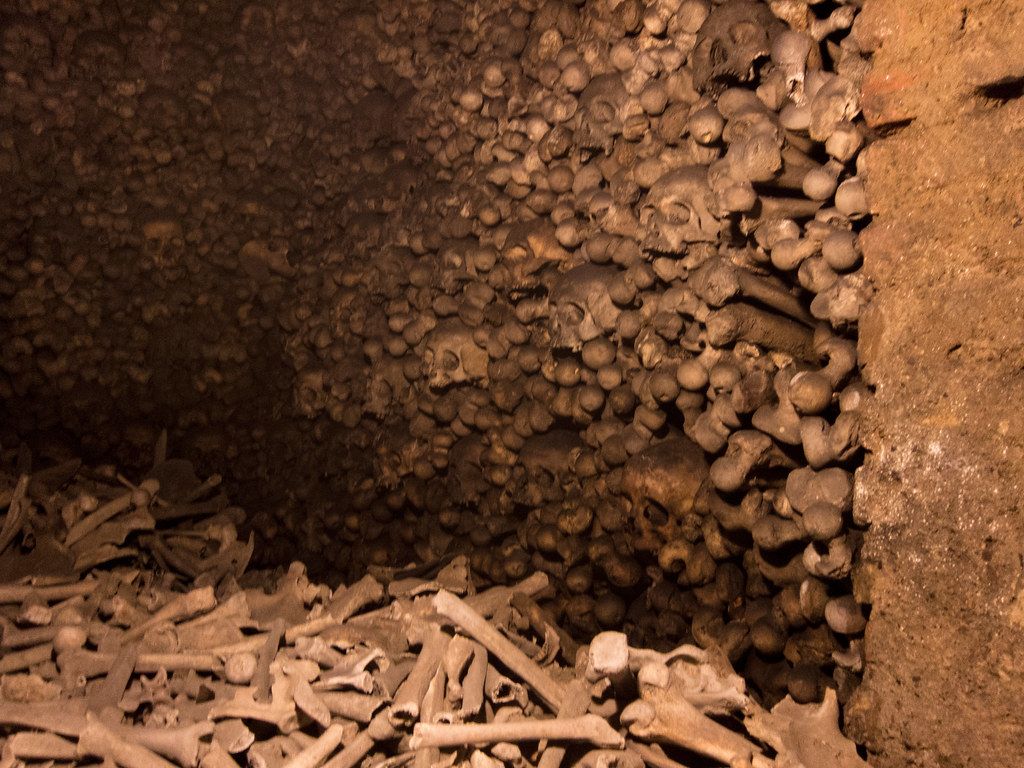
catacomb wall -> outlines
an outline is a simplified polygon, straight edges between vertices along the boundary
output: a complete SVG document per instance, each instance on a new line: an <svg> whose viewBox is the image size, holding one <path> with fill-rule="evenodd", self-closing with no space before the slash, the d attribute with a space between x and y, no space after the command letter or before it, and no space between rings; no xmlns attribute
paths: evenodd
<svg viewBox="0 0 1024 768"><path fill-rule="evenodd" d="M863 102L866 120L891 136L873 144L864 157L874 221L862 236L866 270L878 290L871 310L861 323L860 358L875 394L869 428L863 434L870 458L859 473L855 517L870 523L861 570L861 596L874 604L866 638L867 674L847 714L853 733L866 741L881 766L986 766L1018 763L1024 728L1020 705L1024 665L1020 643L1022 558L1024 539L1019 489L1023 457L1021 410L1024 319L1021 274L1024 156L1022 152L1024 51L1019 43L1024 14L1017 3L993 3L868 2L857 26L862 47L875 51L873 72L865 82Z"/></svg>
<svg viewBox="0 0 1024 768"><path fill-rule="evenodd" d="M871 287L859 272L857 237L868 213L856 158L865 140L856 93L868 63L849 33L856 6L688 2L382 4L375 6L221 4L206 6L27 5L3 29L10 100L6 162L16 180L8 211L8 337L3 356L7 439L30 439L41 456L85 450L144 466L160 428L168 428L173 451L228 474L266 561L288 561L298 551L316 572L353 574L369 564L437 563L464 552L483 581L504 583L539 567L557 580L552 612L580 635L622 625L637 641L673 645L688 638L721 644L770 700L788 692L809 701L834 685L845 702L859 678L864 615L851 595L850 568L862 534L849 520L860 416L868 392L857 376L853 338Z"/></svg>
<svg viewBox="0 0 1024 768"><path fill-rule="evenodd" d="M724 47L700 2L626 3L592 3L195 4L22 2L2 15L0 161L4 176L3 441L29 440L40 458L82 452L145 467L160 428L168 428L175 452L228 475L270 562L301 553L318 570L441 558L468 542L477 572L495 582L541 566L564 587L551 609L581 633L625 622L646 639L693 637L723 644L763 691L815 698L828 683L850 696L860 663L860 611L847 592L874 606L865 639L867 677L847 708L852 731L887 765L1013 764L1021 735L1020 694L1020 426L1019 302L1021 18L1013 3L868 2L849 37L850 5L773 3L791 26L821 40L809 62L841 76L805 81L782 51L756 47L782 30L775 18L737 2L741 34ZM861 326L859 357L875 399L865 412L867 388L851 376L855 321L869 293L865 275L879 291ZM858 462L857 429L870 451L850 517L848 473ZM794 504L808 463L834 480ZM876 65L863 84L867 131L850 121L871 51ZM845 570L868 523L863 561L851 584ZM877 220L866 232L862 179ZM790 388L798 371L805 385L794 409ZM862 133L879 140L855 161ZM756 81L738 63L761 62Z"/></svg>

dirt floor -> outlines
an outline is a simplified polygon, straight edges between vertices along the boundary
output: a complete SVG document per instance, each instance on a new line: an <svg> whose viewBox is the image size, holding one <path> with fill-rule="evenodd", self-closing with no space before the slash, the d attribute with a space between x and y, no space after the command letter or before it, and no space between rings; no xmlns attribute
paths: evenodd
<svg viewBox="0 0 1024 768"><path fill-rule="evenodd" d="M851 735L867 744L877 766L1021 766L1024 739L1024 517L1020 498L1024 465L1024 330L1024 50L1024 5L1018 2L869 1L857 27L861 44L877 48L873 72L864 88L864 115L886 137L872 146L864 158L875 219L864 239L865 264L878 289L873 309L861 326L860 350L867 378L876 389L875 417L864 438L872 456L861 471L855 514L871 524L858 581L859 594L874 604L867 635L868 672L846 715Z"/></svg>

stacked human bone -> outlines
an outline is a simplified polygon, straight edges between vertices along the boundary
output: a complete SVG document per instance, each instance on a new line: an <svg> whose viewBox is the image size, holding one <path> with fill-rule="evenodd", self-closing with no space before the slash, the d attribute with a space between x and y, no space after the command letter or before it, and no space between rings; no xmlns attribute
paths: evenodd
<svg viewBox="0 0 1024 768"><path fill-rule="evenodd" d="M11 99L0 99L0 163L5 170L0 365L0 437L20 436L60 455L59 434L80 438L93 453L139 463L164 425L184 454L231 477L244 502L275 500L253 517L258 556L288 562L298 550L312 567L436 561L464 552L491 582L508 583L541 568L559 591L549 606L574 634L624 626L636 642L718 641L767 695L815 699L831 676L843 699L859 667L863 614L851 598L850 564L859 543L849 508L858 419L865 393L856 378L853 334L869 289L858 274L857 233L867 212L855 158L862 142L855 94L865 63L849 29L854 2L562 2L199 3L194 14L139 3L21 1L3 19L0 61Z"/></svg>
<svg viewBox="0 0 1024 768"><path fill-rule="evenodd" d="M768 711L753 701L722 655L685 645L668 654L630 647L624 634L608 631L581 650L541 610L533 598L548 588L546 574L536 573L515 586L474 592L464 557L424 578L392 578L384 585L371 576L333 590L307 580L304 566L296 561L271 592L244 584L252 544L236 540L233 514L222 494L211 497L218 479L200 483L186 461L168 461L160 448L153 468L137 487L112 471L91 472L75 461L15 476L0 471L0 572L32 574L0 586L0 759L5 766L68 765L95 758L126 768L255 766L305 768L369 765L562 765L679 766L674 757L696 752L721 765L865 767L853 745L840 734L834 693L819 705L785 701ZM708 716L727 717L742 731L731 730Z"/></svg>
<svg viewBox="0 0 1024 768"><path fill-rule="evenodd" d="M865 137L858 122L858 85L865 63L849 34L855 5L834 3L667 0L644 5L629 2L477 4L472 12L434 3L394 3L376 19L395 41L379 57L414 83L415 139L433 155L410 192L379 206L386 212L350 251L335 251L299 287L304 312L289 343L298 372L297 397L305 413L339 420L376 452L375 482L354 477L350 492L358 509L343 520L347 540L368 544L369 557L389 562L404 542L426 563L455 552L469 552L475 570L505 584L539 567L560 586L555 612L571 631L587 634L622 625L638 640L666 645L691 633L698 643L715 642L769 695L818 700L826 684L847 692L860 668L864 614L852 596L850 572L860 535L851 527L852 471L858 460L858 423L867 392L857 378L855 331L870 290L859 272L857 233L869 211L856 161ZM422 46L402 45L422 29Z"/></svg>

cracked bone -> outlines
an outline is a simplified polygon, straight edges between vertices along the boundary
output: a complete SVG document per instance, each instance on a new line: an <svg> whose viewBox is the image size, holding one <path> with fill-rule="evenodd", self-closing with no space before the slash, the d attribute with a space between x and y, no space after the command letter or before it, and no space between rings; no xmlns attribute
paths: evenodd
<svg viewBox="0 0 1024 768"><path fill-rule="evenodd" d="M761 303L805 325L813 325L814 319L798 297L788 291L781 285L730 263L719 257L707 261L690 275L687 283L699 297L713 307L720 307L733 298L739 296Z"/></svg>
<svg viewBox="0 0 1024 768"><path fill-rule="evenodd" d="M420 718L420 708L432 679L441 665L450 637L435 627L421 629L424 635L420 652L415 664L409 674L396 693L393 701L388 710L388 716L392 725L396 727L403 724L412 724Z"/></svg>
<svg viewBox="0 0 1024 768"><path fill-rule="evenodd" d="M839 729L839 707L835 691L827 688L821 704L798 704L788 695L769 712L755 706L745 720L745 724L750 733L777 751L776 764L802 768L812 768L826 765L835 768L867 768L868 764L858 756L855 744L844 736Z"/></svg>
<svg viewBox="0 0 1024 768"><path fill-rule="evenodd" d="M215 724L210 721L201 721L190 725L176 728L150 727L136 727L106 724L111 733L127 742L139 745L173 761L184 768L197 768L201 744L200 739L213 733Z"/></svg>
<svg viewBox="0 0 1024 768"><path fill-rule="evenodd" d="M291 695L290 684L283 675L271 687L271 703L257 702L254 697L254 688L251 686L234 690L231 700L216 703L209 709L209 719L216 720L228 718L247 719L272 724L282 733L290 733L298 728L297 711Z"/></svg>
<svg viewBox="0 0 1024 768"><path fill-rule="evenodd" d="M812 345L812 331L806 326L791 319L768 312L748 304L733 303L711 312L707 321L707 333L709 342L716 347L728 346L740 340L756 344L767 351L783 352L801 360L816 360Z"/></svg>
<svg viewBox="0 0 1024 768"><path fill-rule="evenodd" d="M313 743L284 763L283 768L317 768L341 745L347 734L347 727L340 723L331 723Z"/></svg>
<svg viewBox="0 0 1024 768"><path fill-rule="evenodd" d="M399 733L391 724L388 711L386 710L377 714L365 728L336 755L324 764L324 768L354 768L368 753L376 742L392 739Z"/></svg>
<svg viewBox="0 0 1024 768"><path fill-rule="evenodd" d="M150 629L166 622L175 622L179 620L190 618L197 614L209 611L216 607L217 603L212 586L191 590L172 599L148 619L142 623L131 628L124 634L124 640L129 641L140 638Z"/></svg>
<svg viewBox="0 0 1024 768"><path fill-rule="evenodd" d="M562 719L574 718L582 716L587 712L591 699L585 683L580 680L574 680L566 685L566 700L562 710L558 713L557 718ZM549 745L544 749L537 764L537 768L560 768L566 752L565 745L558 743Z"/></svg>
<svg viewBox="0 0 1024 768"><path fill-rule="evenodd" d="M88 595L95 592L99 584L99 580L95 578L86 578L81 580L64 584L42 585L0 585L0 605L24 602L31 599L36 599L49 603L74 597Z"/></svg>

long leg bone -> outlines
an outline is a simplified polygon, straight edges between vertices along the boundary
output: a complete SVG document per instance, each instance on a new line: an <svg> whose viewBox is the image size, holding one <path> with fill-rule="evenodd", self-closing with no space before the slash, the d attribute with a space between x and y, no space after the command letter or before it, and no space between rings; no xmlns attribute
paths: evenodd
<svg viewBox="0 0 1024 768"><path fill-rule="evenodd" d="M595 715L584 715L576 718L537 720L525 720L496 723L466 724L417 724L409 746L414 749L431 746L446 747L492 744L498 742L536 741L543 740L589 742L599 746L621 748L626 744L623 738L605 719Z"/></svg>

